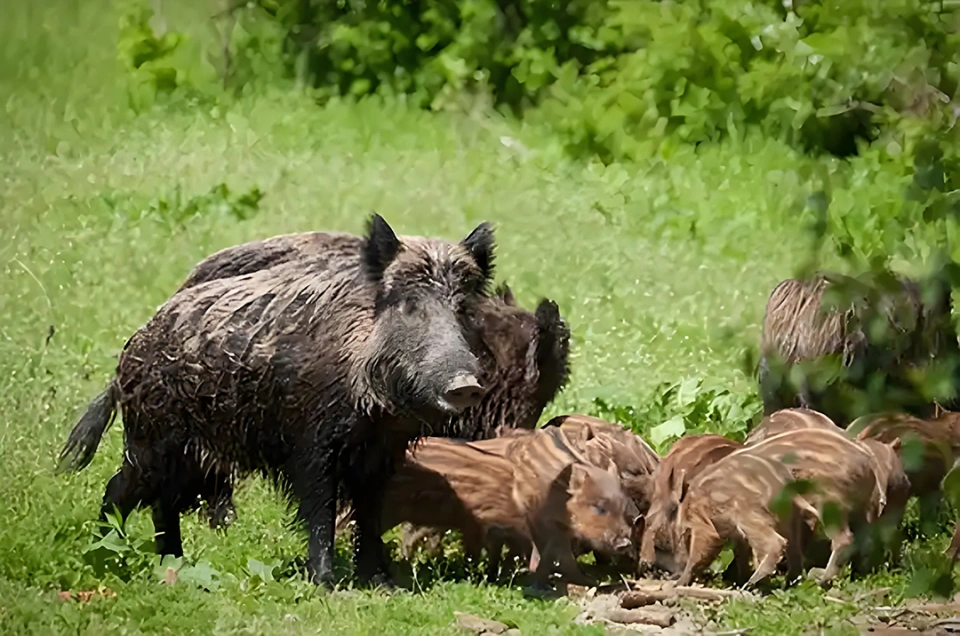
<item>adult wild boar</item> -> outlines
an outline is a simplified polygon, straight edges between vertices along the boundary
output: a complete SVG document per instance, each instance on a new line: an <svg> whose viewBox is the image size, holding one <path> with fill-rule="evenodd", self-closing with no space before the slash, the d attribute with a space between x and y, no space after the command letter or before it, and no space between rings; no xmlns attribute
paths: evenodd
<svg viewBox="0 0 960 636"><path fill-rule="evenodd" d="M458 431L462 439L486 439L494 436L496 427L534 428L545 408L562 389L569 377L569 329L553 300L542 299L533 313L518 305L507 283L502 283L492 296L478 300L474 320L482 342L481 355L488 357L484 366L497 370L487 383L489 391L481 402L437 424L438 429ZM277 236L223 249L208 257L195 266L177 292L214 280L241 276L303 260L325 262L330 256L326 232L305 232Z"/></svg>
<svg viewBox="0 0 960 636"><path fill-rule="evenodd" d="M342 233L311 233L314 254L182 287L123 347L115 377L73 429L61 455L65 465L79 470L89 463L118 407L122 410L125 435L124 464L107 485L100 517L116 506L124 518L141 503L152 507L160 554L182 555L179 517L214 480L230 483L254 471L270 476L298 503L298 517L309 529L308 569L315 582L332 585L334 518L340 489L357 509L356 572L361 581L386 581L379 519L383 486L410 442L425 433L425 427L476 406L484 395L476 318L477 307L487 299L494 263L493 227L484 222L459 243L414 236L397 236L383 218L374 214L363 237Z"/></svg>
<svg viewBox="0 0 960 636"><path fill-rule="evenodd" d="M944 364L953 378L960 348L951 319L951 287L946 277L947 268L942 268L923 282L889 274L857 278L821 272L806 280L788 279L778 283L768 299L763 324L758 375L765 416L788 407L805 407L822 413L844 428L855 418L874 411L905 410L922 417L931 414L935 404L915 385L915 372L932 368L930 363ZM830 377L824 361L836 359L839 377ZM956 396L947 394L944 401L951 402ZM799 382L789 379L799 371ZM830 300L839 294L843 300Z"/></svg>

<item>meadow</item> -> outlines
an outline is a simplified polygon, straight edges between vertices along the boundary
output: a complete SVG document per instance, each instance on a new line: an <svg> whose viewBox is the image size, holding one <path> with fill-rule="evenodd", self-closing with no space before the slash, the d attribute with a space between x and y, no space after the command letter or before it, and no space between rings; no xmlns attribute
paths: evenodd
<svg viewBox="0 0 960 636"><path fill-rule="evenodd" d="M176 585L162 585L167 569L151 552L152 523L143 512L130 518L124 535L92 547L102 489L121 461L122 425L113 425L89 469L77 475L54 475L55 458L71 426L113 373L117 355L127 338L155 312L197 261L222 247L283 233L310 230L358 231L373 210L403 233L458 238L484 219L497 223L497 279L509 283L521 305L532 308L541 297L554 298L572 329L572 380L543 418L574 411L600 415L632 427L662 451L683 432L713 431L738 436L755 421L759 406L752 368L766 298L773 286L805 264L813 253L804 215L810 209L811 173L837 176L832 197L866 207L899 198L910 177L870 158L811 159L782 142L749 130L719 143L680 145L645 162L605 163L572 159L543 127L477 109L433 114L387 99L335 100L321 106L291 88L276 87L210 100L176 100L134 110L116 42L122 8L111 2L57 1L6 6L0 26L0 577L0 633L38 633L455 633L453 611L469 612L517 626L523 634L603 633L602 627L573 625L576 610L569 601L524 599L519 584L487 585L458 559L453 543L449 561L416 563L414 590L387 595L349 588L325 594L299 579L295 559L305 551L304 537L288 529L285 505L265 483L252 479L236 496L238 520L222 535L192 516L184 520L185 556ZM858 633L850 618L871 605L893 605L957 578L939 563L949 534L920 540L912 526L902 569L840 582L827 592L808 582L753 603L729 603L709 611L718 630L750 627L753 634L794 633L797 624L822 633ZM117 595L64 603L57 593L107 587ZM205 30L171 7L168 17L201 39ZM349 576L349 551L341 545L340 570ZM839 258L824 254L821 265L839 264Z"/></svg>

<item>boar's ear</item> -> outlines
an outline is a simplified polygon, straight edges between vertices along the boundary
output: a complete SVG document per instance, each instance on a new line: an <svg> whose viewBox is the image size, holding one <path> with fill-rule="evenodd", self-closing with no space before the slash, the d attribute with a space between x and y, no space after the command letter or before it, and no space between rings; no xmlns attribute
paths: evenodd
<svg viewBox="0 0 960 636"><path fill-rule="evenodd" d="M494 266L494 251L495 247L494 232L494 226L488 222L484 222L479 225L462 241L462 245L470 252L486 280L492 278Z"/></svg>
<svg viewBox="0 0 960 636"><path fill-rule="evenodd" d="M678 471L674 470L671 474L671 492L673 500L678 503L682 500L685 488L685 470Z"/></svg>
<svg viewBox="0 0 960 636"><path fill-rule="evenodd" d="M374 213L368 222L366 241L363 248L363 260L369 274L378 280L386 268L399 253L401 246L400 241L391 227L379 214Z"/></svg>
<svg viewBox="0 0 960 636"><path fill-rule="evenodd" d="M902 438L896 437L887 445L894 451L899 451L902 446Z"/></svg>
<svg viewBox="0 0 960 636"><path fill-rule="evenodd" d="M581 489L588 476L586 468L583 464L576 462L571 465L571 472L568 491L572 493Z"/></svg>
<svg viewBox="0 0 960 636"><path fill-rule="evenodd" d="M616 478L619 479L620 475L619 470L616 464L612 459L608 459L607 473Z"/></svg>

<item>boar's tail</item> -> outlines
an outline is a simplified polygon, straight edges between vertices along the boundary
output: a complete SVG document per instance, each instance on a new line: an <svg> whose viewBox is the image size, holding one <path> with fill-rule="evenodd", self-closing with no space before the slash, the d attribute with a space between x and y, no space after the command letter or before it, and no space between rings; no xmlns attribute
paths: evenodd
<svg viewBox="0 0 960 636"><path fill-rule="evenodd" d="M97 450L102 437L115 418L120 394L120 388L115 378L110 383L106 389L91 402L86 412L73 428L59 456L58 472L78 472L84 469L92 460Z"/></svg>

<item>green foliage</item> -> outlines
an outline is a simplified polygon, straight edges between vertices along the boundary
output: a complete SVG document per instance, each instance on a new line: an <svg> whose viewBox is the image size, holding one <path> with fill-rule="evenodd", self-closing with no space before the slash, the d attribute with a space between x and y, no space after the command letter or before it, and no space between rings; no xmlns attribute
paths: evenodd
<svg viewBox="0 0 960 636"><path fill-rule="evenodd" d="M834 265L840 255L897 257L902 265L926 259L954 222L956 160L932 108L923 119L870 111L883 126L873 145L847 161L806 156L796 151L825 137L826 111L793 129L793 112L830 104L845 81L869 98L872 68L901 54L894 50L870 59L836 58L870 73L815 76L790 103L783 82L753 77L759 95L745 108L740 78L766 66L772 74L788 55L766 47L752 54L725 14L760 23L781 9L705 2L693 30L690 11L662 1L652 21L694 52L677 51L638 19L651 3L572 3L580 46L564 48L565 17L540 18L560 11L551 4L513 3L525 12L514 44L470 48L461 25L486 34L484 20L392 21L420 35L439 23L449 31L444 47L404 53L416 105L443 105L459 86L501 82L503 104L543 103L539 115L563 136L495 118L432 118L386 100L329 101L322 109L301 97L249 90L227 106L197 108L203 73L191 64L208 8L164 26L153 15L71 0L12 4L0 25L0 157L4 188L0 203L0 466L0 502L0 626L12 633L253 633L320 632L453 633L453 611L466 611L518 626L522 633L602 633L571 622L577 610L564 601L545 603L524 599L515 579L488 586L451 540L439 562L417 563L411 593L321 592L302 579L303 534L289 529L286 506L262 480L252 480L236 491L238 519L224 535L191 514L183 518L185 559L160 561L153 552L150 513L139 512L100 541L95 522L99 501L122 453L122 426L110 429L92 465L78 476L55 476L52 461L77 413L104 385L128 336L146 321L197 261L222 247L286 232L321 229L360 230L364 216L376 208L402 231L457 238L482 218L498 223L498 272L528 308L542 295L556 299L573 332L573 376L550 412L588 412L626 424L665 450L681 434L711 431L742 438L760 412L754 378L739 363L758 339L764 300L774 284L819 257ZM809 582L750 601L732 601L705 608L721 632L750 627L752 633L793 633L797 622L831 634L851 628L851 615L956 583L957 573L942 557L943 533L917 539L913 533L900 567L851 581L842 576L828 594ZM230 29L238 84L267 72L278 57L281 28L260 28L273 5ZM630 135L617 137L602 118L619 63L645 91L638 98L655 127L624 117ZM301 44L336 27L339 64L381 46L362 39L366 23L350 17L401 5L384 2L372 8L343 4L331 24L303 34ZM378 94L402 93L388 56L367 70L334 71L346 86L369 76ZM899 7L854 5L855 24L876 28ZM560 152L580 145L604 157L639 158L637 163L570 162ZM944 67L951 47L929 26L930 69ZM58 591L115 589L116 598L62 602ZM151 89L141 105L127 95L134 67ZM833 15L795 28L806 38L825 20L849 21L847 7L832 7ZM116 24L128 15L121 47L127 76L116 72ZM556 90L564 81L591 106L585 114ZM349 575L349 544L337 540L337 575ZM176 90L163 92L163 68L175 69ZM441 5L488 15L491 4ZM723 60L738 56L745 71L729 74ZM259 214L263 190L270 193L270 214ZM607 135L580 135L580 120ZM501 76L472 74L499 63ZM179 94L190 108L167 108ZM906 37L879 30L899 47ZM943 486L955 498L956 473ZM292 34L287 51L304 51ZM620 110L640 107L627 95ZM949 95L947 83L923 76ZM163 1L163 12L186 7ZM310 45L329 52L329 39ZM814 16L809 2L797 14Z"/></svg>
<svg viewBox="0 0 960 636"><path fill-rule="evenodd" d="M593 413L598 417L621 423L646 438L658 452L666 452L672 442L686 434L709 433L721 434L742 441L748 432L759 420L761 405L757 393L746 393L732 392L720 383L697 377L687 377L677 382L663 382L653 390L653 394L638 407L613 406L595 397Z"/></svg>

